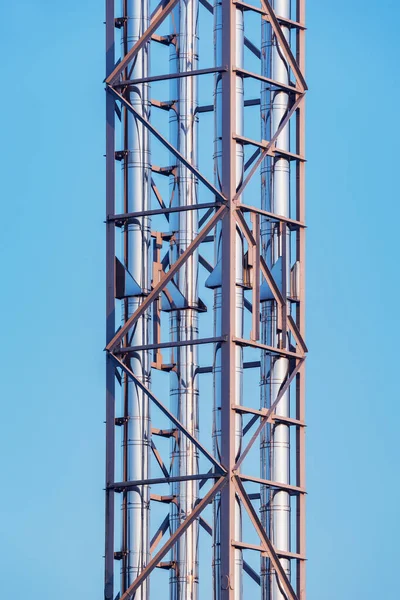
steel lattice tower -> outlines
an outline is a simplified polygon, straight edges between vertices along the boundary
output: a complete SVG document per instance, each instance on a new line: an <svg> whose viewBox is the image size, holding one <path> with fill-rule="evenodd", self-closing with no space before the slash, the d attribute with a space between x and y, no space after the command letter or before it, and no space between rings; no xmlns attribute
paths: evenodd
<svg viewBox="0 0 400 600"><path fill-rule="evenodd" d="M212 594L215 600L241 600L253 593L262 600L305 600L305 294L305 160L304 143L306 83L304 77L305 0L255 0L255 4L231 0L162 0L154 7L149 0L106 1L106 439L105 600L149 600L160 594L173 600L195 600Z"/></svg>

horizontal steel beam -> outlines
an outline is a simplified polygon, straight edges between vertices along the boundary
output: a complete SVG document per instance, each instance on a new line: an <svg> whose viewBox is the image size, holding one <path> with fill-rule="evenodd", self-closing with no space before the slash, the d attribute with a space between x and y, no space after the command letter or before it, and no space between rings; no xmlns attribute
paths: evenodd
<svg viewBox="0 0 400 600"><path fill-rule="evenodd" d="M158 349L165 349L179 347L210 344L218 343L226 341L226 336L219 336L221 337L200 338L187 340L173 341L164 342L156 344L151 344L138 346L122 347L114 351L114 355L130 355L137 352Z"/></svg>
<svg viewBox="0 0 400 600"><path fill-rule="evenodd" d="M244 414L251 414L259 417L263 417L267 415L270 409L257 409L240 405L232 405L232 409L239 413ZM296 426L302 427L306 426L304 422L300 420L280 415L272 414L270 420L285 423Z"/></svg>
<svg viewBox="0 0 400 600"><path fill-rule="evenodd" d="M238 8L242 8L245 11L253 11L263 16L268 16L268 13L264 10L260 8L250 4L243 2L240 0L233 0L233 4L235 4ZM288 27L301 30L306 30L305 25L297 21L293 20L277 15L276 16L279 23Z"/></svg>
<svg viewBox="0 0 400 600"><path fill-rule="evenodd" d="M268 555L268 551L266 550L265 546L261 545L253 544L240 541L236 541L232 541L232 546L237 548L251 550L255 551L260 552L265 555ZM277 557L295 560L305 560L305 557L299 554L285 551L276 549L274 549Z"/></svg>
<svg viewBox="0 0 400 600"><path fill-rule="evenodd" d="M243 474L239 474L240 479L243 481L251 482L269 487L287 491L292 494L302 494L306 493L305 489L300 487L278 482Z"/></svg>
<svg viewBox="0 0 400 600"><path fill-rule="evenodd" d="M221 202L209 202L207 203L202 203L191 205L176 207L167 207L163 208L132 212L133 213L123 213L112 215L107 218L107 222L121 222L128 223L140 217L157 215L198 210L213 208L218 208L221 206Z"/></svg>
<svg viewBox="0 0 400 600"><path fill-rule="evenodd" d="M291 160L297 160L301 162L306 162L305 157L279 148L271 145L271 142L263 140L259 141L244 136L236 135L235 134L234 138L237 142L246 145L250 145L261 148L266 150L268 155L272 156L279 155L287 158Z"/></svg>
<svg viewBox="0 0 400 600"><path fill-rule="evenodd" d="M263 554L267 554L264 546L250 543L236 540L232 540L232 546L242 549L251 550L255 551L260 552Z"/></svg>
<svg viewBox="0 0 400 600"><path fill-rule="evenodd" d="M201 113L210 112L214 111L214 106L215 105L211 104L210 105L206 105L198 106L195 111L197 113ZM250 99L244 100L244 106L247 107L260 105L260 99L258 98L253 98L255 99Z"/></svg>
<svg viewBox="0 0 400 600"><path fill-rule="evenodd" d="M256 207L241 203L237 203L236 208L240 209L244 212L256 213L269 218L273 221L286 223L290 229L295 230L299 228L306 228L306 226L303 222L292 219L272 212L266 211L262 209Z"/></svg>
<svg viewBox="0 0 400 600"><path fill-rule="evenodd" d="M121 80L120 83L112 85L115 88L123 88L149 82L155 82L159 81L176 79L181 78L190 77L221 72L225 72L228 70L227 67L213 67L215 68L210 68L194 70L185 72L171 73L157 75L141 78L130 80Z"/></svg>
<svg viewBox="0 0 400 600"><path fill-rule="evenodd" d="M259 342L241 338L234 337L233 342L240 346L246 346L261 349L259 350L264 350L272 354L275 354L279 356L299 359L303 358L303 355L290 351L263 344Z"/></svg>
<svg viewBox="0 0 400 600"><path fill-rule="evenodd" d="M171 483L183 481L187 481L207 479L217 479L221 477L221 473L205 473L203 474L196 474L184 476L165 477L145 479L123 482L119 482L109 485L107 489L114 489L115 492L127 491L143 485L153 485Z"/></svg>
<svg viewBox="0 0 400 600"><path fill-rule="evenodd" d="M289 93L299 94L302 93L295 86L284 84L272 79L250 71L243 69L237 68L233 70L239 75L244 77L242 78L250 78L258 80L263 82L268 83L275 87L286 91Z"/></svg>
<svg viewBox="0 0 400 600"><path fill-rule="evenodd" d="M243 369L261 368L260 367L261 363L259 362L261 361L246 361L248 362L243 362ZM196 369L196 373L202 374L211 373L213 372L213 367L211 366L205 366L203 367L199 367ZM242 405L237 405L240 406Z"/></svg>
<svg viewBox="0 0 400 600"><path fill-rule="evenodd" d="M151 427L151 435L167 438L173 437L176 431L176 429L163 429Z"/></svg>

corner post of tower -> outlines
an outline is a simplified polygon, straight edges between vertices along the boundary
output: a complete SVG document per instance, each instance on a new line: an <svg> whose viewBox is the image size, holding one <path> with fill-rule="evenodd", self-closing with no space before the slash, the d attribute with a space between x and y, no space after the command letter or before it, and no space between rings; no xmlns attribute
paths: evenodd
<svg viewBox="0 0 400 600"><path fill-rule="evenodd" d="M236 41L235 6L232 0L222 0L222 21L223 25L222 46L222 66L227 69L222 74L222 191L227 201L228 209L222 221L222 309L221 321L222 335L227 340L222 344L221 355L221 461L227 472L227 482L221 492L221 529L220 533L221 553L221 600L236 600L239 590L235 590L235 557L232 543L235 537L235 489L233 481L233 467L235 463L235 413L231 406L235 404L236 381L236 356L234 338L235 333L236 251L236 230L233 199L236 192L236 144L234 139L236 118L236 106L234 60L236 52Z"/></svg>
<svg viewBox="0 0 400 600"><path fill-rule="evenodd" d="M296 241L296 249L297 259L301 267L300 275L299 308L297 316L297 326L304 340L306 336L305 325L305 291L306 229L302 227L297 230ZM304 224L306 220L305 207L305 174L306 162L297 160L296 171L296 218ZM297 554L306 557L306 494L301 494L298 499L296 519L297 539ZM306 431L305 427L296 428L297 482L298 486L306 490L305 459ZM296 130L296 153L301 156L305 156L306 152L305 145L305 97L297 109ZM296 418L305 423L305 364L296 377ZM297 63L304 77L306 76L305 67L305 44L306 32L305 28L298 28L296 32L296 57ZM300 600L306 600L306 561L302 559L299 563L297 571L297 593ZM296 0L297 20L304 25L306 20L306 0Z"/></svg>
<svg viewBox="0 0 400 600"><path fill-rule="evenodd" d="M115 369L111 355L107 354L106 359L106 467L105 480L106 488L105 511L105 569L104 596L105 600L113 600L114 596L114 513L115 495L113 487L115 476ZM115 209L115 100L108 90L106 96L106 345L112 339L115 333L115 232L114 225L110 218L114 215ZM114 0L106 0L105 6L106 12L106 79L115 68L115 37L114 14Z"/></svg>

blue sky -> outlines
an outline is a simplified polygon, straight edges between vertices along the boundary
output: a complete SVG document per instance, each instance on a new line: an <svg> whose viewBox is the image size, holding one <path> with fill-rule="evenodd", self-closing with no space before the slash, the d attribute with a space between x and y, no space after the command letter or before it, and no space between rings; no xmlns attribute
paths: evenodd
<svg viewBox="0 0 400 600"><path fill-rule="evenodd" d="M2 59L1 130L2 209L0 251L3 286L0 298L2 376L0 382L2 409L0 440L2 491L0 498L0 579L3 596L39 600L102 597L104 430L104 211L103 2L71 0L68 5L47 1L11 3L0 1L0 39ZM397 230L400 213L396 189L397 178L396 151L399 132L398 5L387 0L377 5L369 1L325 3L308 1L308 197L308 445L308 600L396 599L397 548L400 530L397 508L398 419L397 350L398 323L396 301L399 294Z"/></svg>

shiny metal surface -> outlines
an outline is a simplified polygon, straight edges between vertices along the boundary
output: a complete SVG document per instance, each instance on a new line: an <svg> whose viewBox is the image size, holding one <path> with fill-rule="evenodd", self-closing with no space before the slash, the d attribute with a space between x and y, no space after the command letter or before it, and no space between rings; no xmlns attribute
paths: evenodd
<svg viewBox="0 0 400 600"><path fill-rule="evenodd" d="M190 433L197 438L199 433L198 416L198 376L196 372L198 365L196 344L174 348L173 361L176 365L170 376L170 394L171 410ZM170 111L170 141L193 166L197 167L197 153L198 117L196 113L197 103L197 77L184 77L170 81L170 98L176 102ZM175 36L175 43L170 45L170 73L193 71L198 68L198 0L181 0L171 14L172 32ZM171 551L171 560L175 565L170 571L170 600L198 600L198 543L199 527L197 519L179 539ZM182 267L173 281L180 294L183 308L170 312L170 339L177 342L198 338L198 255L197 250ZM170 250L171 265L184 252L198 233L197 210L170 214L170 231L174 235ZM178 502L170 504L170 525L172 534L194 508L198 499L198 480L173 482L172 493ZM197 204L198 183L195 176L180 162L170 177L170 193L173 207ZM171 438L172 476L185 476L198 473L198 451L183 434ZM176 162L172 156L172 165Z"/></svg>
<svg viewBox="0 0 400 600"><path fill-rule="evenodd" d="M290 446L289 427L284 424L273 424L264 428L261 438L261 478L290 484ZM268 158L261 164L262 208L280 215L290 217L290 162L285 158ZM275 548L284 551L290 551L290 495L285 491L274 491L262 485L260 511L262 522ZM281 281L281 291L289 296L290 254L290 244L289 235L283 236L277 224L273 224L265 218L261 220L261 235L263 256L271 270L279 260L287 275L287 280L283 281L282 273L275 279ZM284 84L289 84L288 67L268 21L262 21L261 74ZM279 90L271 90L269 85L262 84L261 103L262 139L270 139L278 128L287 111L289 98L287 93ZM287 358L277 358L265 353L261 361L261 408L268 408L274 401L288 373L289 364ZM261 316L261 341L266 344L276 346L285 342L277 331L277 308L275 300L269 300L262 303ZM261 558L261 580L262 600L285 600L286 596L281 589L277 576L268 558ZM290 18L290 0L273 0L272 5L276 13L280 16ZM288 124L277 139L277 147L290 151ZM280 415L289 416L289 390L281 400L277 411ZM290 560L281 558L281 564L290 578ZM282 27L285 37L289 42L289 28ZM286 264L282 265L284 255Z"/></svg>
<svg viewBox="0 0 400 600"><path fill-rule="evenodd" d="M217 343L215 349L213 369L214 401L213 434L215 455L219 461L221 458L220 446L221 438L221 391L222 387L221 348ZM238 227L236 233L236 304L235 335L241 337L243 333L244 287L244 260L243 237ZM214 99L214 129L215 133L214 150L214 165L216 184L221 189L222 147L222 84L220 75L216 75ZM214 600L221 598L221 579L220 528L221 524L220 503L220 494L214 500L213 554L214 580ZM214 23L215 65L220 67L222 59L222 38L223 34L222 13L222 2L218 0L214 4ZM236 9L236 34L235 63L238 68L243 67L244 57L244 27L243 12ZM236 133L243 136L244 124L244 92L243 77L236 76ZM221 335L221 272L219 268L214 294L214 335ZM234 590L235 600L242 600L242 590L243 558L241 549L237 548L235 552ZM236 346L236 392L235 397L238 404L242 404L243 388L243 348ZM243 145L236 143L236 187L241 186L244 170L244 156ZM240 500L236 496L236 505L234 529L236 542L242 540L242 520ZM242 439L242 416L236 412L235 421L235 443L236 457L240 455ZM215 242L215 265L220 264L222 259L221 223L216 227Z"/></svg>
<svg viewBox="0 0 400 600"><path fill-rule="evenodd" d="M213 576L213 600L241 600L252 593L264 600L306 600L305 479L305 205L305 0L290 0L261 1L261 7L231 0L213 0L215 11L206 0L155 0L150 19L148 0L106 0L106 347L105 600L147 600L158 595L174 600L197 600L211 594L209 578ZM256 376L261 365L261 411L244 376ZM205 46L204 65L198 62L197 16ZM123 37L122 60L113 40ZM114 314L122 308L122 326L118 328ZM265 143L260 143L253 127L260 127ZM254 192L261 166L263 186ZM122 186L114 174L122 164ZM115 242L122 237L122 252L115 252ZM216 65L208 63L213 44ZM261 124L253 122L259 104ZM288 120L296 121L289 137ZM257 155L250 147L254 145L264 150ZM272 404L282 399L274 416ZM276 79L283 82L285 91L279 91ZM210 331L212 311L215 336ZM117 405L122 389L122 411ZM213 372L213 392L208 385ZM273 157L275 143L281 150ZM214 166L214 184L209 178ZM122 515L114 507L122 504Z"/></svg>
<svg viewBox="0 0 400 600"><path fill-rule="evenodd" d="M124 376L122 387L124 414L127 419L124 429L123 442L123 475L125 480L145 479L149 477L150 425L148 397L131 380ZM150 205L151 179L149 137L147 130L129 112L123 111L124 146L128 154L122 164L124 199L124 211L129 212L147 210ZM150 491L149 486L140 486L125 495L123 506L123 546L127 556L121 562L122 590L126 589L150 561L149 540L149 523ZM150 218L141 216L123 230L123 256L127 268L144 293L150 291ZM123 42L122 57L128 51L149 26L149 0L126 0L126 38ZM150 353L141 351L130 358L130 365L133 372L146 386L150 386ZM150 117L149 84L140 84L131 89L128 99L140 113ZM150 313L146 312L140 319L136 328L128 336L129 345L143 345L149 343ZM133 67L132 78L147 77L149 59L148 52L149 44L140 51ZM123 302L122 322L126 321L141 303L142 296L126 298ZM147 580L136 593L135 600L147 600L149 592Z"/></svg>

